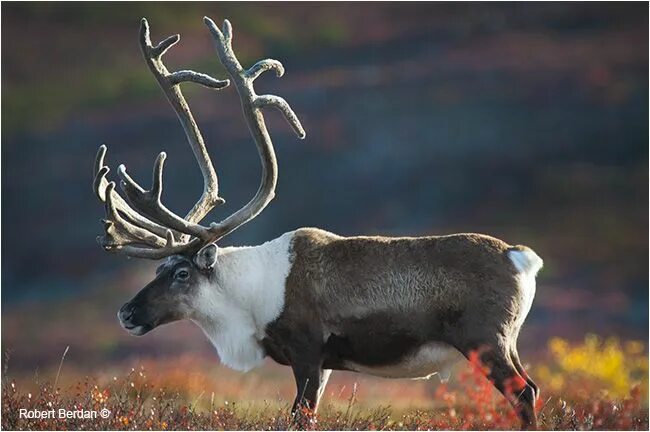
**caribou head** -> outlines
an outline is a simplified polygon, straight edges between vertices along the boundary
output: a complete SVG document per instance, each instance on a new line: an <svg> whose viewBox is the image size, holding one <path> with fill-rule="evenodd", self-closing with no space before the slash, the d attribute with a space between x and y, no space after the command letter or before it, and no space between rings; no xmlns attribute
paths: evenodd
<svg viewBox="0 0 650 432"><path fill-rule="evenodd" d="M134 335L143 335L159 325L184 318L192 318L192 299L196 297L200 285L207 282L214 271L217 258L217 241L257 216L274 197L278 170L272 142L266 127L262 109L273 106L283 114L299 138L304 139L305 133L296 115L285 100L275 95L257 95L252 84L263 72L273 70L279 78L285 73L280 61L269 59L261 60L248 69L242 68L232 48L232 27L228 20L224 21L223 29L219 29L212 20L206 17L204 21L213 37L218 57L230 76L240 96L243 113L257 147L262 164L262 176L258 191L246 205L222 221L203 226L199 223L215 207L225 202L219 195L218 179L198 126L180 89L181 84L193 82L218 91L229 86L231 80L218 80L208 75L190 70L169 72L162 61L164 54L181 39L179 35L170 36L154 46L151 42L148 21L142 20L139 41L144 58L150 70L177 114L204 179L203 193L191 210L183 217L169 210L162 202L163 170L166 154L162 151L155 160L151 188L146 190L130 177L123 164L117 170L124 199L117 193L115 183L106 179L110 169L104 162L107 148L104 144L99 148L94 169L94 189L97 196L105 204L106 218L102 220L106 232L97 239L105 250L133 257L153 259L168 258L158 269L156 278L119 310L118 317L122 326Z"/></svg>

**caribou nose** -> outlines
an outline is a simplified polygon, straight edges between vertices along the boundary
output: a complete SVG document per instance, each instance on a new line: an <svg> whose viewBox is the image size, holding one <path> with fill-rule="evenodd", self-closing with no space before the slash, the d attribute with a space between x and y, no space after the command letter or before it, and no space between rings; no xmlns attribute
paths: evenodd
<svg viewBox="0 0 650 432"><path fill-rule="evenodd" d="M132 317L134 312L134 308L129 304L128 303L124 305L123 305L118 312L118 319L122 322L126 322Z"/></svg>

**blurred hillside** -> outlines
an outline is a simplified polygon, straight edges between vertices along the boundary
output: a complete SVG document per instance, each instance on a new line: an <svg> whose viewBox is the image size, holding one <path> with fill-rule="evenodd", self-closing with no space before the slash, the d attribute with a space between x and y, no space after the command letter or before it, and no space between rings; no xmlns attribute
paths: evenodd
<svg viewBox="0 0 650 432"><path fill-rule="evenodd" d="M588 331L648 338L648 13L646 4L571 3L499 4L175 4L6 4L2 4L2 304L3 346L12 348L19 368L43 364L69 344L99 362L136 352L159 356L186 348L188 332L200 339L199 333L178 324L137 342L120 331L114 317L117 309L153 275L150 264L108 255L95 244L104 210L91 192L92 164L98 145L108 143L108 161L114 170L123 161L133 176L147 184L154 158L163 148L168 154L164 201L181 214L199 197L203 183L176 118L140 57L137 35L141 16L149 18L154 41L179 32L183 39L165 57L169 69L190 68L217 76L224 76L201 18L230 19L234 26L235 48L244 65L265 57L281 59L288 73L280 80L268 74L257 81L257 89L286 97L304 124L308 139L298 142L278 113L265 114L278 153L280 176L276 199L262 215L227 238L223 244L256 244L301 226L317 226L342 234L414 235L477 231L533 247L545 261L537 296L521 342L531 350L551 333L577 339ZM208 218L219 219L240 207L256 191L260 165L233 89L216 93L188 85L183 88L214 158L226 204ZM157 338L179 342L171 347L155 343ZM100 333L102 346L87 346Z"/></svg>

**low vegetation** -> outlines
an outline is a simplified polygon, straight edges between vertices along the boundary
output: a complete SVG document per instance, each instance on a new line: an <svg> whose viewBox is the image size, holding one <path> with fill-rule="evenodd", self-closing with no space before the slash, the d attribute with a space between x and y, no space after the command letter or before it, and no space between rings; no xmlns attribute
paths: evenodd
<svg viewBox="0 0 650 432"><path fill-rule="evenodd" d="M122 378L112 377L106 382L99 378L79 377L76 384L59 386L57 376L52 384L39 384L33 392L24 389L5 372L2 385L2 428L6 430L40 429L195 430L299 430L419 430L442 429L519 429L515 413L478 370L483 366L470 361L460 369L448 383L439 384L431 393L425 408L410 408L397 404L388 395L380 405L369 406L361 400L359 386L351 382L344 398L328 397L316 418L306 411L296 418L290 417L287 402L278 400L262 402L224 401L222 395L206 381L203 389L193 381L189 390L181 388L171 375L169 383L159 377L147 377L146 367L134 368ZM643 343L633 341L621 342L615 339L604 340L589 335L581 344L573 344L558 338L549 341L547 355L529 369L543 390L538 405L540 427L544 429L573 430L648 430L648 354ZM20 418L20 408L31 410L109 410L108 418L82 419ZM342 395L345 390L328 388L329 393ZM374 400L382 401L381 395L375 395ZM249 390L253 397L254 387Z"/></svg>

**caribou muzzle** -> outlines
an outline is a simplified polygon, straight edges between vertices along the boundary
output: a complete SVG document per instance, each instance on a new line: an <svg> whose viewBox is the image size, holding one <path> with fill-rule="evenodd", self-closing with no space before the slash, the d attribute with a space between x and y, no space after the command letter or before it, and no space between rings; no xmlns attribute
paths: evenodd
<svg viewBox="0 0 650 432"><path fill-rule="evenodd" d="M128 302L121 307L117 314L120 325L132 335L137 336L141 336L152 330L155 326L151 324L143 309L138 307L130 302Z"/></svg>

